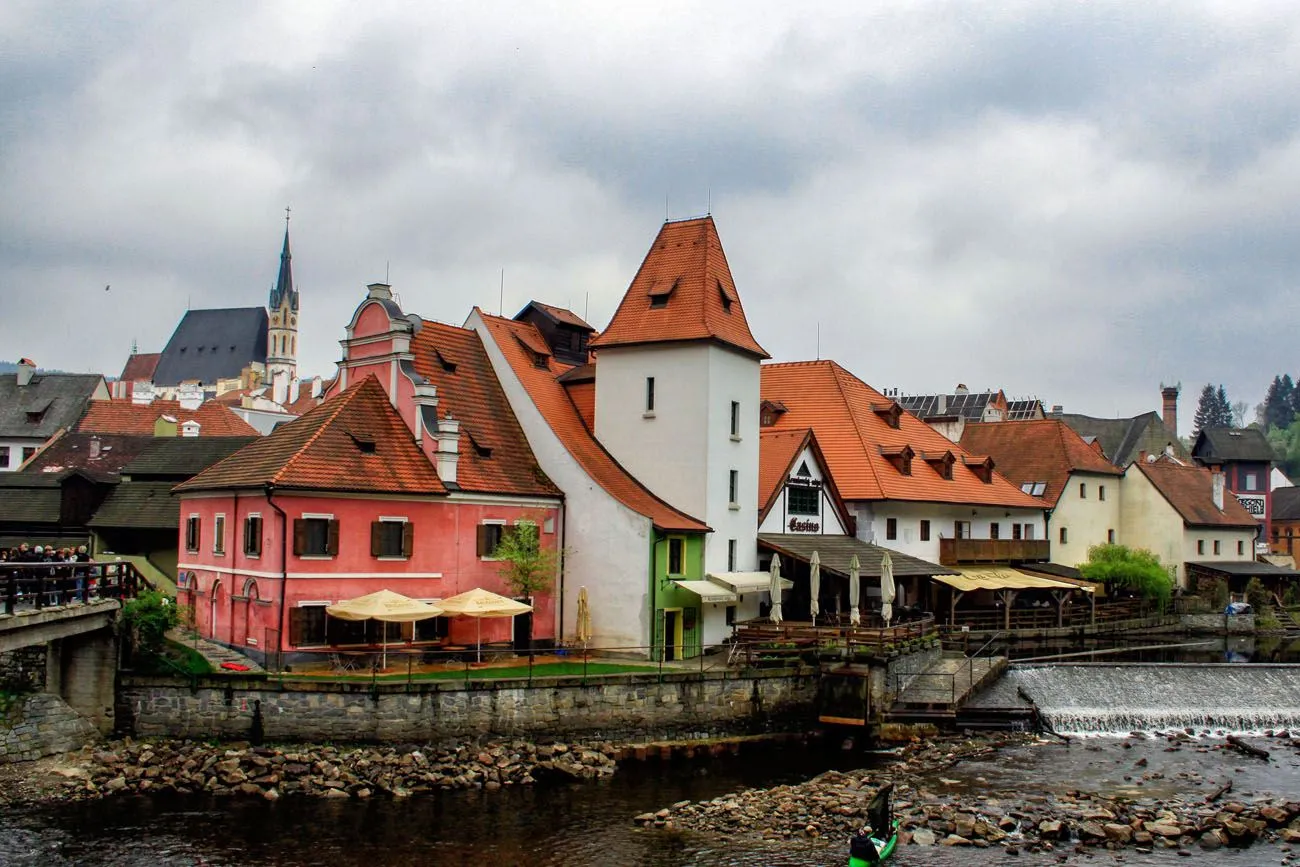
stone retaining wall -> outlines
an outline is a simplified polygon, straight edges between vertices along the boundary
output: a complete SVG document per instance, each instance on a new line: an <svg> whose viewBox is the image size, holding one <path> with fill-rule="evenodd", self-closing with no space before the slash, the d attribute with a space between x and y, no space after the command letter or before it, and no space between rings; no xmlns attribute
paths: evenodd
<svg viewBox="0 0 1300 867"><path fill-rule="evenodd" d="M1252 612L1248 614L1228 615L1219 612L1204 614L1184 614L1180 616L1182 626L1186 629L1193 632L1209 632L1219 634L1253 634L1255 630L1255 616Z"/></svg>
<svg viewBox="0 0 1300 867"><path fill-rule="evenodd" d="M35 694L21 700L0 717L0 763L34 760L45 756L78 749L100 738L97 729L57 696L48 694Z"/></svg>
<svg viewBox="0 0 1300 867"><path fill-rule="evenodd" d="M601 737L674 735L686 732L697 734L736 734L782 728L807 722L816 701L817 677L761 672L741 678L719 674L676 673L654 676L612 676L603 680L567 678L545 685L509 680L472 684L429 682L411 684L309 683L247 678L201 680L194 688L156 679L125 678L118 689L118 729L136 736L245 739L252 733L257 714L266 740L281 742L345 742L431 743L443 740L494 736Z"/></svg>
<svg viewBox="0 0 1300 867"><path fill-rule="evenodd" d="M44 689L46 678L46 645L41 644L0 653L0 688L16 691L39 691Z"/></svg>

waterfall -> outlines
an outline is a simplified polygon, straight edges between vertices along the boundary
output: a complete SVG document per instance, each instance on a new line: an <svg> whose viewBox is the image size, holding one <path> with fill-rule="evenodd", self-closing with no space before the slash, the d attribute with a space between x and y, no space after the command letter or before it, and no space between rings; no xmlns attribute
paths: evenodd
<svg viewBox="0 0 1300 867"><path fill-rule="evenodd" d="M1120 733L1188 728L1217 734L1257 732L1272 729L1300 729L1300 665L1180 664L1074 664L1012 665L998 689L1000 696L1020 690L1032 699L1049 725L1060 733Z"/></svg>

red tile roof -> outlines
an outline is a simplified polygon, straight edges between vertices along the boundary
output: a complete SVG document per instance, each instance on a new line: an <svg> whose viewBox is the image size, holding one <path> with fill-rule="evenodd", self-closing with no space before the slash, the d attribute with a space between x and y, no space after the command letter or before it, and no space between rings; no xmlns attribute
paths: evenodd
<svg viewBox="0 0 1300 867"><path fill-rule="evenodd" d="M300 391L299 398L295 401L285 404L284 409L287 413L299 416L304 415L322 402L322 398L312 396L309 388L305 388Z"/></svg>
<svg viewBox="0 0 1300 867"><path fill-rule="evenodd" d="M265 485L301 490L417 494L446 494L446 490L402 418L390 403L386 391L372 375L367 377L295 420L284 425L175 488L181 491L261 487Z"/></svg>
<svg viewBox="0 0 1300 867"><path fill-rule="evenodd" d="M540 467L500 385L477 332L461 327L425 320L412 341L415 370L437 387L439 417L450 412L461 424L457 482L461 489L471 491L554 497L562 494ZM490 455L483 454L482 449L490 449Z"/></svg>
<svg viewBox="0 0 1300 867"><path fill-rule="evenodd" d="M771 502L780 492L782 484L792 470L794 462L814 433L810 428L794 428L786 430L763 429L760 433L760 460L758 490L758 503L761 520Z"/></svg>
<svg viewBox="0 0 1300 867"><path fill-rule="evenodd" d="M589 343L593 349L632 344L708 340L720 342L761 358L770 357L751 334L713 219L706 217L664 224L608 326ZM663 307L651 307L651 297L668 297Z"/></svg>
<svg viewBox="0 0 1300 867"><path fill-rule="evenodd" d="M997 470L1018 486L1039 481L1047 484L1042 498L1054 507L1073 472L1120 476L1124 473L1086 443L1074 430L1059 419L1044 419L966 424L960 445L973 453L986 454L993 458Z"/></svg>
<svg viewBox="0 0 1300 867"><path fill-rule="evenodd" d="M785 405L786 412L777 414L773 430L812 428L840 492L846 500L895 500L1042 509L1044 503L1027 495L995 472L990 483L983 483L962 460L968 453L907 411L900 414L897 430L872 405L883 410L891 401L836 363L830 360L763 365L760 397ZM902 475L881 452L910 446L917 456L911 463L911 475ZM922 455L940 455L953 453L952 479L945 479Z"/></svg>
<svg viewBox="0 0 1300 867"><path fill-rule="evenodd" d="M544 369L537 366L519 338L527 342L541 339L534 325L489 315L476 308L489 333L552 431L587 475L628 508L652 520L657 528L668 531L708 532L707 524L674 508L653 494L614 459L597 440L585 424L576 406L557 377L568 371L570 366L551 358Z"/></svg>
<svg viewBox="0 0 1300 867"><path fill-rule="evenodd" d="M120 381L128 382L143 381L152 381L154 373L161 357L161 353L136 353L129 357L119 378Z"/></svg>
<svg viewBox="0 0 1300 867"><path fill-rule="evenodd" d="M568 309L546 304L533 300L524 308L525 312L530 306L538 309L556 321L583 329L590 332L595 332L594 328L580 317ZM524 311L514 317L519 319Z"/></svg>
<svg viewBox="0 0 1300 867"><path fill-rule="evenodd" d="M259 432L237 415L227 406L215 401L207 401L194 410L183 409L177 400L155 400L149 404L134 404L129 398L91 401L85 414L76 426L76 431L97 433L152 436L157 418L165 415L175 419L179 425L192 419L200 424L200 436L257 436Z"/></svg>
<svg viewBox="0 0 1300 867"><path fill-rule="evenodd" d="M1189 526L1215 526L1258 527L1259 523L1241 504L1233 494L1225 489L1223 511L1216 508L1213 501L1213 478L1210 470L1199 466L1182 465L1168 460L1147 461L1139 460L1132 465L1142 472Z"/></svg>

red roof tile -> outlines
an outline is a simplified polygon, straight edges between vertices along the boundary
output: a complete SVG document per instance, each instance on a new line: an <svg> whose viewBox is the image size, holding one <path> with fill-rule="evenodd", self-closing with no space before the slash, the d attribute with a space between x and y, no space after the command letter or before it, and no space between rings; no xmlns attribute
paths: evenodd
<svg viewBox="0 0 1300 867"><path fill-rule="evenodd" d="M477 332L464 328L425 320L412 341L415 370L437 387L439 417L451 413L462 424L456 482L462 490L554 497L561 493L540 467L500 385ZM490 455L482 454L483 448L490 449Z"/></svg>
<svg viewBox="0 0 1300 867"><path fill-rule="evenodd" d="M608 326L589 343L593 349L632 344L706 340L717 341L762 358L770 357L751 334L713 219L706 217L664 224ZM668 298L664 306L652 306L651 298Z"/></svg>
<svg viewBox="0 0 1300 867"><path fill-rule="evenodd" d="M787 412L777 414L773 430L812 428L840 492L846 500L895 500L1042 509L1044 503L1027 495L995 472L990 483L983 483L963 460L967 453L913 415L902 411L897 430L871 407L889 405L890 400L831 360L763 365L760 397L783 404ZM902 475L881 452L905 446L910 446L917 456L911 463L911 475ZM940 456L947 452L953 453L952 479L946 479L921 455Z"/></svg>
<svg viewBox="0 0 1300 867"><path fill-rule="evenodd" d="M197 421L200 426L200 436L257 436L259 432L233 412L229 407L215 401L207 401L194 410L183 409L177 400L155 400L149 404L135 404L129 399L92 400L85 414L77 425L75 430L95 433L151 436L154 432L156 419L165 415L175 419L179 425L191 420Z"/></svg>
<svg viewBox="0 0 1300 867"><path fill-rule="evenodd" d="M580 317L568 309L542 303L534 300L529 302L524 309L530 306L538 309L556 321L583 329L594 333L594 328ZM522 316L523 311L514 318Z"/></svg>
<svg viewBox="0 0 1300 867"><path fill-rule="evenodd" d="M287 413L300 416L305 414L322 402L322 397L313 397L308 389L304 389L297 400L286 404L283 408Z"/></svg>
<svg viewBox="0 0 1300 867"><path fill-rule="evenodd" d="M706 524L674 508L654 495L614 459L597 440L585 424L576 406L557 377L568 371L571 367L551 358L545 367L538 367L520 339L529 342L542 339L534 325L489 315L476 308L477 313L539 411L557 437L590 478L630 509L651 519L657 528L668 531L705 532L709 530Z"/></svg>
<svg viewBox="0 0 1300 867"><path fill-rule="evenodd" d="M154 373L161 357L161 353L136 353L129 357L119 378L120 381L128 382L143 381L152 381Z"/></svg>
<svg viewBox="0 0 1300 867"><path fill-rule="evenodd" d="M810 428L783 430L764 429L760 433L760 460L758 490L758 504L760 511L760 522L768 506L781 490L782 484L792 470L793 463L814 434Z"/></svg>
<svg viewBox="0 0 1300 867"><path fill-rule="evenodd" d="M403 419L390 403L385 389L370 375L294 421L279 426L269 434L175 488L182 491L260 487L265 485L302 490L419 494L442 494L446 491Z"/></svg>
<svg viewBox="0 0 1300 867"><path fill-rule="evenodd" d="M1054 507L1074 471L1117 476L1124 474L1084 441L1072 428L1059 419L1043 419L981 423L967 423L960 444L972 453L986 454L993 457L997 470L1018 486L1038 482L1047 483L1042 499Z"/></svg>
<svg viewBox="0 0 1300 867"><path fill-rule="evenodd" d="M1183 465L1167 460L1151 462L1139 460L1132 465L1141 471L1184 520L1185 524L1192 526L1222 526L1257 527L1258 523L1230 491L1224 491L1224 510L1216 508L1213 501L1213 479L1211 471L1204 467Z"/></svg>

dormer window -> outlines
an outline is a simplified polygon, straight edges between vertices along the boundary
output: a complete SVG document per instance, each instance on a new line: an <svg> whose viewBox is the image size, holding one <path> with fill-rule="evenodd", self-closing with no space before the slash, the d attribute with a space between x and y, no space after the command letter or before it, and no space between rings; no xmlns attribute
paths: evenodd
<svg viewBox="0 0 1300 867"><path fill-rule="evenodd" d="M492 448L478 441L472 434L468 434L469 442L477 457L486 459L492 457Z"/></svg>
<svg viewBox="0 0 1300 867"><path fill-rule="evenodd" d="M732 293L718 279L717 286L724 312L730 313L732 305L735 299Z"/></svg>
<svg viewBox="0 0 1300 867"><path fill-rule="evenodd" d="M892 400L885 404L871 404L872 411L888 424L892 428L897 430L900 426L900 421L903 411L900 405L895 401Z"/></svg>
<svg viewBox="0 0 1300 867"><path fill-rule="evenodd" d="M785 413L787 409L785 405L779 401L763 400L760 404L760 426L765 427L770 427L774 425L781 414Z"/></svg>
<svg viewBox="0 0 1300 867"><path fill-rule="evenodd" d="M376 451L376 443L374 439L369 436L349 433L350 437L359 451L364 454L374 454Z"/></svg>
<svg viewBox="0 0 1300 867"><path fill-rule="evenodd" d="M669 299L678 286L681 278L677 278L670 284L662 282L656 282L648 291L650 302L651 309L659 309L667 307Z"/></svg>
<svg viewBox="0 0 1300 867"><path fill-rule="evenodd" d="M439 350L435 349L434 352L434 356L444 372L451 373L456 373L457 365L453 362L447 359Z"/></svg>
<svg viewBox="0 0 1300 867"><path fill-rule="evenodd" d="M901 475L910 476L912 472L912 460L915 455L914 449L907 445L889 447L881 446L880 453Z"/></svg>
<svg viewBox="0 0 1300 867"><path fill-rule="evenodd" d="M963 462L980 481L986 484L992 484L993 478L994 462L990 456L963 456Z"/></svg>
<svg viewBox="0 0 1300 867"><path fill-rule="evenodd" d="M956 459L950 451L946 451L939 454L925 453L922 458L931 466L940 477L946 480L952 480L952 469Z"/></svg>

